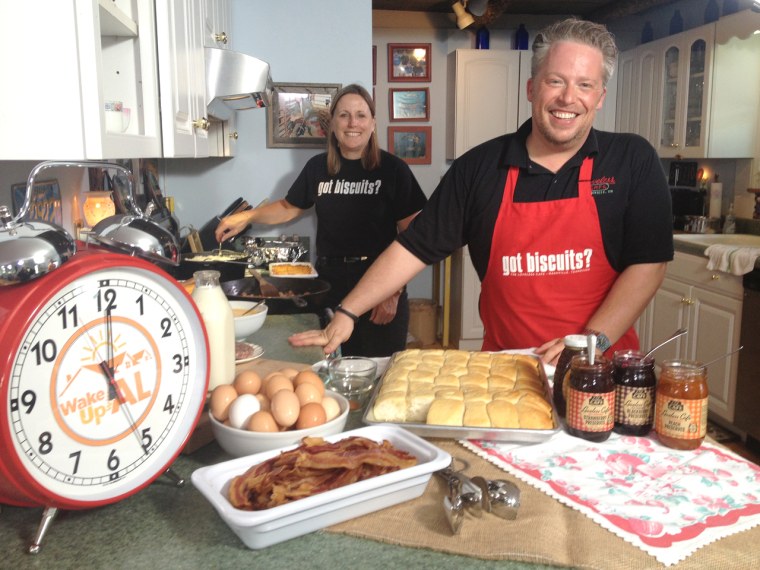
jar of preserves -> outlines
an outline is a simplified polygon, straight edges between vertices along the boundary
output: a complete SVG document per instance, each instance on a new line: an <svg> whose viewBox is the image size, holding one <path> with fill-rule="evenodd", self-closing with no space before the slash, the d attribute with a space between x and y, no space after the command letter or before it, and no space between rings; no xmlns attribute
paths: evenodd
<svg viewBox="0 0 760 570"><path fill-rule="evenodd" d="M662 363L661 372L657 388L655 408L655 429L661 442L668 447L681 450L692 450L698 448L703 442L707 429L708 403L708 390L706 368L700 361L670 360Z"/></svg>
<svg viewBox="0 0 760 570"><path fill-rule="evenodd" d="M570 364L573 356L586 353L587 345L587 340L585 335L579 334L565 336L563 340L565 347L560 355L554 374L553 385L553 400L559 416L564 419L566 412L567 391L569 384L569 380Z"/></svg>
<svg viewBox="0 0 760 570"><path fill-rule="evenodd" d="M616 395L615 400L614 431L621 434L641 436L649 433L653 427L656 383L656 378L654 368L654 359L650 357L645 358L643 353L632 350L615 351L613 358L613 377Z"/></svg>
<svg viewBox="0 0 760 570"><path fill-rule="evenodd" d="M612 363L604 357L596 357L592 363L587 355L577 355L572 358L569 379L569 385L567 393L567 401L566 430L571 435L595 442L605 441L609 437L614 425L615 387L612 376Z"/></svg>

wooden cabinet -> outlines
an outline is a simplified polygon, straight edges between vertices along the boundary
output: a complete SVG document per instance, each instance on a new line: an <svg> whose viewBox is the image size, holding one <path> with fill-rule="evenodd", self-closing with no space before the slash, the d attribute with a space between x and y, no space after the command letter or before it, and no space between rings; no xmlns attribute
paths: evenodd
<svg viewBox="0 0 760 570"><path fill-rule="evenodd" d="M618 66L616 130L620 132L632 132L642 135L655 147L662 158L672 158L678 155L684 158L756 158L760 127L760 37L754 30L760 29L760 14L748 9L719 19L715 22L636 47L620 54Z"/></svg>
<svg viewBox="0 0 760 570"><path fill-rule="evenodd" d="M451 278L451 294L452 298L451 317L451 335L450 339L453 345L464 350L481 350L484 334L484 328L479 316L480 281L473 266L467 249L463 248L452 255Z"/></svg>
<svg viewBox="0 0 760 570"><path fill-rule="evenodd" d="M527 79L520 76L521 51L457 49L448 55L447 139L446 158L452 160L478 144L516 130L518 125L519 100L522 92L527 104L524 85Z"/></svg>
<svg viewBox="0 0 760 570"><path fill-rule="evenodd" d="M151 157L161 156L161 135L156 60L156 30L153 0L60 0L44 4L44 18L40 13L40 4L35 2L4 3L0 11L0 49L3 53L2 72L6 87L0 95L0 121L6 134L14 134L0 138L0 160L100 159ZM129 122L122 120L123 128L113 128L106 120L105 103L118 100L129 113Z"/></svg>
<svg viewBox="0 0 760 570"><path fill-rule="evenodd" d="M679 328L688 328L687 334L659 349L655 355L657 362L673 359L685 359L706 362L732 351L740 346L740 336L743 290L741 277L706 269L706 258L676 252L674 260L670 263L662 285L640 319L639 328L643 349L662 341ZM729 422L733 422L738 358L734 355L710 365L708 371L708 382L710 397L709 412Z"/></svg>

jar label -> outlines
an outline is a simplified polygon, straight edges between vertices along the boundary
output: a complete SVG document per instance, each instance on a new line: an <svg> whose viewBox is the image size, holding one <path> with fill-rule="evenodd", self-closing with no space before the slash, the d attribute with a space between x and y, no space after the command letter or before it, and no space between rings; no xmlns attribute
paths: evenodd
<svg viewBox="0 0 760 570"><path fill-rule="evenodd" d="M654 417L655 386L645 387L637 387L616 385L615 412L615 422L621 424L635 426L651 425Z"/></svg>
<svg viewBox="0 0 760 570"><path fill-rule="evenodd" d="M603 432L612 430L614 423L615 392L596 393L582 392L571 387L568 389L567 412L566 419L569 426L574 429L589 432Z"/></svg>
<svg viewBox="0 0 760 570"><path fill-rule="evenodd" d="M687 440L700 439L705 437L707 432L708 398L700 399L679 399L657 393L656 400L655 429L658 433L669 437Z"/></svg>

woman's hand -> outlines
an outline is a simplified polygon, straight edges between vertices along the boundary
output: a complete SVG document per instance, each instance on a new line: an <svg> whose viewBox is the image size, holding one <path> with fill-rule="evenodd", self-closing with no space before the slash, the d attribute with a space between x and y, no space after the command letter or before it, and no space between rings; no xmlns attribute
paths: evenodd
<svg viewBox="0 0 760 570"><path fill-rule="evenodd" d="M217 242L220 243L239 234L250 222L250 215L248 211L243 211L226 217L222 219L215 230L215 237Z"/></svg>
<svg viewBox="0 0 760 570"><path fill-rule="evenodd" d="M382 325L390 323L394 319L397 312L398 302L402 291L398 291L372 309L370 317L371 322L377 325Z"/></svg>
<svg viewBox="0 0 760 570"><path fill-rule="evenodd" d="M542 361L547 364L556 365L560 355L565 346L564 343L563 338L556 338L545 343L538 347L534 352L541 357Z"/></svg>
<svg viewBox="0 0 760 570"><path fill-rule="evenodd" d="M354 328L354 324L352 319L342 313L336 312L330 323L326 326L324 330L312 330L294 334L289 337L289 341L291 345L296 347L303 346L323 346L325 355L336 351L340 345L350 337Z"/></svg>

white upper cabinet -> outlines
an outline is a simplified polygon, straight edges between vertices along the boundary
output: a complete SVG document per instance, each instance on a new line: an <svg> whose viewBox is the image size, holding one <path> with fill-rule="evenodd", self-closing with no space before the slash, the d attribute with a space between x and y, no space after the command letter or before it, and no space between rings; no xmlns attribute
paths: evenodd
<svg viewBox="0 0 760 570"><path fill-rule="evenodd" d="M0 8L0 49L4 55L0 64L6 87L0 94L0 122L6 135L0 138L0 160L95 159L151 157L162 156L157 78L154 9L153 0L58 0L45 2L4 2ZM123 110L120 115L105 114L107 102L120 102Z"/></svg>

